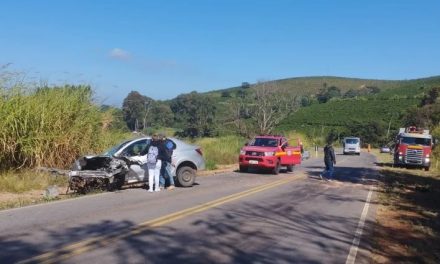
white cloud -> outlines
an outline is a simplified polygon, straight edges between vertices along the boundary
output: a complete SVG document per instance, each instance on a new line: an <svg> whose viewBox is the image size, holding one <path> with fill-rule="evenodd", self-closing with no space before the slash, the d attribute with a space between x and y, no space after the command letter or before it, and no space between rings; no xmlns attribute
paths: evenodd
<svg viewBox="0 0 440 264"><path fill-rule="evenodd" d="M119 48L114 48L110 51L109 55L111 58L119 60L129 60L131 58L131 54L127 51Z"/></svg>

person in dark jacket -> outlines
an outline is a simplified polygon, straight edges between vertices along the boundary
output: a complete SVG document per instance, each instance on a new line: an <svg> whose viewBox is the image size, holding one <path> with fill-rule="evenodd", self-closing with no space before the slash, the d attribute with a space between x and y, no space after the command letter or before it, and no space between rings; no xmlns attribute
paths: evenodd
<svg viewBox="0 0 440 264"><path fill-rule="evenodd" d="M168 139L165 135L161 134L159 136L162 140L164 147L165 158L164 159L162 163L161 171L160 176L160 184L163 188L168 182L168 187L165 189L169 190L173 190L175 187L174 179L172 173L172 165L173 167L172 159L172 155L175 148L176 150L176 145L172 140Z"/></svg>
<svg viewBox="0 0 440 264"><path fill-rule="evenodd" d="M330 140L324 148L324 156L325 170L319 175L322 180L324 176L326 180L331 181L333 180L334 165L336 165L336 159L334 149Z"/></svg>

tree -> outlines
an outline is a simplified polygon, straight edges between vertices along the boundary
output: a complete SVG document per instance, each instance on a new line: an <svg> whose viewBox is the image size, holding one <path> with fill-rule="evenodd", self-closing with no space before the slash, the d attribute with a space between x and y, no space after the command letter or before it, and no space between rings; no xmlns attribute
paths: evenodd
<svg viewBox="0 0 440 264"><path fill-rule="evenodd" d="M440 121L440 102L437 100L439 96L440 87L430 89L427 94L423 97L419 106L411 109L404 115L404 122L405 126L416 126L422 128L433 128L439 125Z"/></svg>
<svg viewBox="0 0 440 264"><path fill-rule="evenodd" d="M354 98L358 96L359 96L359 92L357 90L351 89L349 90L345 93L343 97L346 98Z"/></svg>
<svg viewBox="0 0 440 264"><path fill-rule="evenodd" d="M309 96L302 96L301 99L301 105L302 107L306 107L311 105L311 100Z"/></svg>
<svg viewBox="0 0 440 264"><path fill-rule="evenodd" d="M324 103L328 102L331 98L339 97L341 96L341 92L339 88L335 86L331 86L326 89L325 88L321 89L317 95L317 99L319 103ZM324 84L326 84L325 82Z"/></svg>
<svg viewBox="0 0 440 264"><path fill-rule="evenodd" d="M124 100L122 109L124 114L124 119L128 126L131 130L136 131L140 129L146 129L148 120L154 101L153 99L146 96L141 95L138 91L131 91Z"/></svg>
<svg viewBox="0 0 440 264"><path fill-rule="evenodd" d="M364 123L351 123L348 127L348 136L355 136L360 137L362 141L366 144L370 144L374 146L378 146L385 141L386 129L387 125L381 121L371 121Z"/></svg>
<svg viewBox="0 0 440 264"><path fill-rule="evenodd" d="M221 97L226 98L230 98L231 96L230 92L228 91L224 91L221 93Z"/></svg>
<svg viewBox="0 0 440 264"><path fill-rule="evenodd" d="M104 117L102 122L103 124L103 128L107 128L115 130L126 131L128 130L127 124L124 120L124 114L122 110L122 109L107 105L102 105L100 110L103 114Z"/></svg>
<svg viewBox="0 0 440 264"><path fill-rule="evenodd" d="M245 90L239 89L241 90L237 90L236 93L236 97L239 98L245 98L247 95L247 91Z"/></svg>
<svg viewBox="0 0 440 264"><path fill-rule="evenodd" d="M339 133L334 129L332 129L327 135L325 139L326 143L332 143L338 139L339 135Z"/></svg>
<svg viewBox="0 0 440 264"><path fill-rule="evenodd" d="M180 95L171 102L171 109L175 115L177 120L183 123L183 136L195 137L206 136L212 136L214 131L214 121L216 109L213 99L211 97L194 92L190 92L192 93Z"/></svg>
<svg viewBox="0 0 440 264"><path fill-rule="evenodd" d="M229 110L229 114L230 118L228 121L232 122L236 130L237 134L246 137L250 136L249 131L248 125L246 121L250 119L251 115L249 107L244 98L238 97L239 98L235 98L230 101Z"/></svg>
<svg viewBox="0 0 440 264"><path fill-rule="evenodd" d="M407 114L405 115L404 120L405 126L416 126L422 128L431 128L440 124L440 103L434 103L436 104L431 104L409 110Z"/></svg>
<svg viewBox="0 0 440 264"><path fill-rule="evenodd" d="M266 82L260 82L255 85L255 102L252 106L252 118L255 120L259 133L264 134L270 134L276 126L288 115L297 109L299 104L295 97L290 94L287 90L278 88L277 82L270 81Z"/></svg>
<svg viewBox="0 0 440 264"><path fill-rule="evenodd" d="M429 90L427 95L424 96L421 102L420 106L426 106L424 105L434 104L439 96L440 91L440 87L436 87Z"/></svg>
<svg viewBox="0 0 440 264"><path fill-rule="evenodd" d="M246 89L250 88L250 84L247 82L242 82L241 87L242 89Z"/></svg>
<svg viewBox="0 0 440 264"><path fill-rule="evenodd" d="M162 102L155 102L153 105L151 112L151 115L156 126L161 126L168 127L173 125L174 118L174 114L170 107L170 105L166 103Z"/></svg>
<svg viewBox="0 0 440 264"><path fill-rule="evenodd" d="M368 94L377 94L381 91L380 88L379 88L375 86L367 86L366 89L368 90Z"/></svg>

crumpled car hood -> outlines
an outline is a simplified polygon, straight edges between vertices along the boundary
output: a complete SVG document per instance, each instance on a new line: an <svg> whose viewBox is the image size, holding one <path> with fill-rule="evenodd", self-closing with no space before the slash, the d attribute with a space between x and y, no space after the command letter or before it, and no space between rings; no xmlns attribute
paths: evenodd
<svg viewBox="0 0 440 264"><path fill-rule="evenodd" d="M127 169L127 162L120 158L116 158L104 155L99 155L95 156L84 156L75 161L69 174L72 176L102 176L110 177L113 175L121 172Z"/></svg>
<svg viewBox="0 0 440 264"><path fill-rule="evenodd" d="M80 158L75 162L75 164L73 170L96 170L108 168L111 166L111 162L113 158L109 156L84 156Z"/></svg>
<svg viewBox="0 0 440 264"><path fill-rule="evenodd" d="M69 173L69 189L83 193L85 193L92 189L108 189L113 188L112 185L115 181L115 177L118 175L125 175L128 170L128 164L129 160L124 160L124 158L120 158L100 155L102 156L84 156L75 161L71 171ZM118 181L116 178L117 183L123 184L123 179Z"/></svg>

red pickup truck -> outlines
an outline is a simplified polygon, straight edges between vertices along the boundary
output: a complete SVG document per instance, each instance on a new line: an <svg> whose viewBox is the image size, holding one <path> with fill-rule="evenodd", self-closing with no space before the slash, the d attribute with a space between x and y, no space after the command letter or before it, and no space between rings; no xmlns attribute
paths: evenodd
<svg viewBox="0 0 440 264"><path fill-rule="evenodd" d="M278 174L282 166L286 167L288 171L293 171L293 166L301 163L301 146L289 146L288 141L284 136L258 136L253 139L240 150L239 161L239 167L241 172L246 172L250 167L269 170L274 174Z"/></svg>

